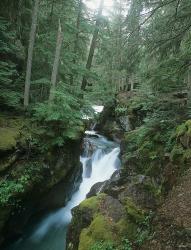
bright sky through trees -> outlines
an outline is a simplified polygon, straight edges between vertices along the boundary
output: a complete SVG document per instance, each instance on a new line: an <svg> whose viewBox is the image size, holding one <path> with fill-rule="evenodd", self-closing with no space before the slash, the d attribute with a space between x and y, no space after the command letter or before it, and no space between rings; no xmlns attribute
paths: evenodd
<svg viewBox="0 0 191 250"><path fill-rule="evenodd" d="M97 9L99 5L99 2L101 1L95 0L84 0L84 1L89 8L93 9ZM104 3L105 10L106 8L107 10L113 6L113 0L105 0Z"/></svg>

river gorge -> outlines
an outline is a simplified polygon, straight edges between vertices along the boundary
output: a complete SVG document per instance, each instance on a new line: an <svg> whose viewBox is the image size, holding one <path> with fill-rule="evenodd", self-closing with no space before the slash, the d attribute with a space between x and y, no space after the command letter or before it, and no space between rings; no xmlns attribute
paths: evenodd
<svg viewBox="0 0 191 250"><path fill-rule="evenodd" d="M83 151L79 159L83 167L82 175L80 181L77 181L76 186L73 193L70 194L71 198L67 203L65 207L60 208L47 214L36 220L27 224L25 231L22 237L13 244L9 246L6 250L61 250L65 249L67 228L71 221L72 217L72 209L86 199L86 196L89 192L91 188L97 183L103 182L111 178L113 174L120 166L120 162L119 157L120 149L118 144L109 140L103 136L98 134L94 131L86 131L86 135L84 139L83 146ZM62 193L62 190L58 191Z"/></svg>

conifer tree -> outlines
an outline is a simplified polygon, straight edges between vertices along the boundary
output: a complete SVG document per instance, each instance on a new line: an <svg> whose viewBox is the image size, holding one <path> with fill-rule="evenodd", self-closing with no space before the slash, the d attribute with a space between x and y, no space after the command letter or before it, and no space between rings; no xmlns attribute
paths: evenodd
<svg viewBox="0 0 191 250"><path fill-rule="evenodd" d="M93 59L96 46L97 38L98 40L99 29L101 22L101 18L104 5L104 0L101 0L100 3L97 16L96 19L95 27L91 43L89 51L89 53L86 65L86 69L89 70L91 69ZM81 86L81 88L84 92L86 90L87 82L87 78L84 74Z"/></svg>
<svg viewBox="0 0 191 250"><path fill-rule="evenodd" d="M58 72L60 57L61 50L63 38L62 28L61 25L60 20L59 18L58 30L57 39L55 55L53 67L52 71L51 80L51 85L49 99L50 104L53 101L54 97L54 92L56 88L56 85Z"/></svg>
<svg viewBox="0 0 191 250"><path fill-rule="evenodd" d="M31 83L31 74L32 68L33 52L35 40L36 30L37 25L37 21L39 5L39 0L35 0L34 4L34 8L32 16L31 30L30 32L29 43L28 50L27 65L26 72L25 83L24 100L24 105L26 108L29 104L30 87Z"/></svg>

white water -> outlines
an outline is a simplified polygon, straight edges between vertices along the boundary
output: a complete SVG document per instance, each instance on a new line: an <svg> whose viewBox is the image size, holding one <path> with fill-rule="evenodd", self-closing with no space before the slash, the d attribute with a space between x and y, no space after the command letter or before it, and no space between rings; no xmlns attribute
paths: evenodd
<svg viewBox="0 0 191 250"><path fill-rule="evenodd" d="M8 250L63 250L64 248L67 228L72 218L71 209L80 204L86 197L92 186L97 183L105 181L111 178L112 175L119 165L119 160L118 156L120 151L119 147L113 143L108 141L106 138L99 135L98 138L87 137L85 141L85 147L83 156L80 157L80 160L83 166L83 174L82 181L80 185L78 190L73 194L71 199L64 208L62 208L46 217L36 226L34 231L24 238L19 240L17 243L12 245Z"/></svg>

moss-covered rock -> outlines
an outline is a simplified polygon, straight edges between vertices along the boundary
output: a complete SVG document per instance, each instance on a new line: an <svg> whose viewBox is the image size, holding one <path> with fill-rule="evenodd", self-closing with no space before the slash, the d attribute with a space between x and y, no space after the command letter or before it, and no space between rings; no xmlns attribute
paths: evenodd
<svg viewBox="0 0 191 250"><path fill-rule="evenodd" d="M46 196L48 192L56 187L60 182L64 182L66 188L70 181L73 181L73 174L80 175L81 167L79 160L79 153L81 140L68 140L66 145L62 147L52 147L50 151L42 154L37 143L34 138L33 133L36 128L35 124L30 124L29 120L22 117L12 117L0 114L0 119L0 190L0 233L2 241L12 237L14 237L21 233L23 228L30 217L35 213L45 209L53 209L59 206L63 206L68 198L68 194L63 194L63 197L60 202L55 199L50 199L49 201L43 200L43 196ZM4 213L4 207L6 207L6 213Z"/></svg>
<svg viewBox="0 0 191 250"><path fill-rule="evenodd" d="M17 139L19 135L19 131L18 129L8 128L0 128L0 151L9 151L13 150L16 146L16 139Z"/></svg>
<svg viewBox="0 0 191 250"><path fill-rule="evenodd" d="M78 249L81 250L85 250L90 249L93 244L97 241L111 241L113 240L112 223L107 220L103 215L99 214L97 215L96 215L88 228L83 229L80 235L79 245Z"/></svg>
<svg viewBox="0 0 191 250"><path fill-rule="evenodd" d="M127 197L125 203L125 207L127 215L129 218L130 219L136 223L141 223L144 219L144 211L137 207L134 202L133 202L131 198Z"/></svg>
<svg viewBox="0 0 191 250"><path fill-rule="evenodd" d="M74 209L73 214L73 218L72 223L69 230L67 242L67 250L89 250L98 242L112 242L113 245L118 247L121 246L123 239L127 238L133 241L136 239L139 225L143 222L145 218L145 214L143 210L138 207L128 196L122 205L118 200L112 197L105 194L102 194L86 200L76 208Z"/></svg>
<svg viewBox="0 0 191 250"><path fill-rule="evenodd" d="M171 161L174 165L174 169L172 169L173 173L174 173L174 177L176 177L176 179L182 175L186 169L190 166L191 160L191 120L187 120L187 121L183 123L176 128L175 132L172 137L173 145L170 152L170 159Z"/></svg>
<svg viewBox="0 0 191 250"><path fill-rule="evenodd" d="M101 194L98 196L94 196L90 198L85 200L80 204L79 209L81 210L85 209L89 209L93 211L91 212L95 212L93 213L97 212L97 211L99 208L100 203L105 196L105 194Z"/></svg>
<svg viewBox="0 0 191 250"><path fill-rule="evenodd" d="M180 125L176 128L175 138L177 139L177 142L181 142L180 143L184 148L188 148L191 147L191 120L187 120L186 122Z"/></svg>
<svg viewBox="0 0 191 250"><path fill-rule="evenodd" d="M74 208L72 212L73 216L71 225L70 225L67 237L67 249L72 250L78 249L80 237L80 235L83 229L88 228L94 218L94 216L98 214L99 208L102 200L105 196L106 195L102 194L99 196L95 196L88 199L82 202L78 207Z"/></svg>

